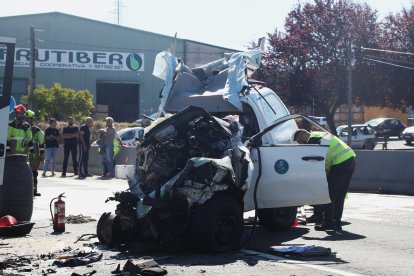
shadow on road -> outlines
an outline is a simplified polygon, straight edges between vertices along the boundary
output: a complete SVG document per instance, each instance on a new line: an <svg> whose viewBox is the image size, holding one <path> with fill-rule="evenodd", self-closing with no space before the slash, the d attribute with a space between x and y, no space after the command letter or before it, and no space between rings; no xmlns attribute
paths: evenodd
<svg viewBox="0 0 414 276"><path fill-rule="evenodd" d="M339 232L326 232L327 234L328 235L322 238L318 237L308 237L306 236L302 237L302 239L307 240L315 240L330 241L349 240L355 240L364 239L367 237L365 236L353 233L346 231L343 231Z"/></svg>
<svg viewBox="0 0 414 276"><path fill-rule="evenodd" d="M112 252L110 259L119 260L135 259L145 256L150 256L161 265L176 265L185 267L190 266L217 266L230 264L238 262L242 262L250 266L254 266L261 260L268 259L254 253L250 254L245 252L238 251L234 251L215 254L204 254L188 249L170 249L154 246L154 244L137 243L127 247L108 250ZM309 233L310 229L305 227L297 227L284 231L275 232L267 230L258 226L252 239L248 244L247 249L276 255L271 249L276 246L281 246L285 247L294 246L303 246L307 245L303 243L292 243L291 241L301 237L305 240L349 240L366 238L363 236L354 234L345 231L341 234L328 235L323 238L319 238L305 237L304 235ZM334 252L327 256L314 256L310 257L290 256L280 256L296 260L309 261L316 261L328 264L337 263L348 263L337 256ZM248 231L250 226L244 227ZM277 261L277 258L271 261Z"/></svg>
<svg viewBox="0 0 414 276"><path fill-rule="evenodd" d="M272 246L281 245L289 241L294 240L301 237L309 232L309 228L295 227L295 228L283 231L270 231L265 229L261 227L257 227L256 232L251 242L249 247L255 248L258 247L262 247L262 245L267 245L268 247ZM293 244L289 246L294 246Z"/></svg>
<svg viewBox="0 0 414 276"><path fill-rule="evenodd" d="M150 249L146 250L142 248L137 248L135 247L127 250L114 249L109 250L116 254L109 258L116 260L122 260L135 259L146 256L151 256L159 265L176 265L184 267L195 266L222 266L233 263L239 262L243 262L249 266L255 266L260 259L253 254L252 255L240 252L241 251L233 251L214 254L203 254L187 249L175 250L167 251L159 249L159 250Z"/></svg>

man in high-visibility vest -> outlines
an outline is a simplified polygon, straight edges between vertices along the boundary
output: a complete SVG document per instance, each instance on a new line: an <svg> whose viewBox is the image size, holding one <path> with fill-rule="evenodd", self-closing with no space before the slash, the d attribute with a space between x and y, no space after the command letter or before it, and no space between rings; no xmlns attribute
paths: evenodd
<svg viewBox="0 0 414 276"><path fill-rule="evenodd" d="M31 168L33 177L34 189L34 196L38 196L42 195L38 192L37 186L38 188L38 179L37 181L38 173L38 169L40 164L44 159L44 151L45 135L43 131L34 123L35 116L35 112L31 110L27 110L25 114L26 121L30 124L32 133L32 139L29 143L29 164Z"/></svg>
<svg viewBox="0 0 414 276"><path fill-rule="evenodd" d="M11 154L28 154L29 150L29 142L32 141L32 133L30 125L25 121L25 115L26 109L23 105L19 104L14 109L15 115L15 119L8 124L7 143L7 152Z"/></svg>
<svg viewBox="0 0 414 276"><path fill-rule="evenodd" d="M315 226L315 230L319 231L334 230L342 230L341 221L343 210L345 197L355 168L355 152L339 138L329 133L323 132L309 132L303 129L298 129L294 135L293 140L298 142L300 144L318 144L329 145L325 157L325 166L331 203L323 205L323 223Z"/></svg>

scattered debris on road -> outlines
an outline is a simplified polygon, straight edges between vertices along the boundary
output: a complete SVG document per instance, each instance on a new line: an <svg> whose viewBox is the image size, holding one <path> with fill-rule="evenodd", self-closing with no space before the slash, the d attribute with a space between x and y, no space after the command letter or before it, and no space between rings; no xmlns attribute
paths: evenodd
<svg viewBox="0 0 414 276"><path fill-rule="evenodd" d="M132 260L128 260L125 264L121 272L120 268L120 264L119 263L117 267L114 271L110 272L115 275L129 275L154 276L158 276L156 275L162 276L167 274L168 272L164 268L160 267L158 263L150 257L143 257L133 262Z"/></svg>
<svg viewBox="0 0 414 276"><path fill-rule="evenodd" d="M68 215L66 219L66 223L71 224L76 224L87 223L92 222L97 220L95 219L94 219L89 216L85 216L81 214L77 215Z"/></svg>
<svg viewBox="0 0 414 276"><path fill-rule="evenodd" d="M274 253L278 255L282 255L286 257L293 256L309 257L312 256L326 256L331 254L331 249L329 248L319 246L311 245L309 246L297 246L285 247L281 248L279 247L272 247L271 250Z"/></svg>
<svg viewBox="0 0 414 276"><path fill-rule="evenodd" d="M53 262L53 265L55 265L59 267L71 267L87 265L101 260L103 255L102 252L98 251L93 251L93 252L86 254L82 252L81 252L74 256L64 261L57 260Z"/></svg>
<svg viewBox="0 0 414 276"><path fill-rule="evenodd" d="M8 269L17 270L19 271L23 269L25 270L28 268L26 267L31 265L31 261L29 258L23 257L11 257L13 258L4 259L6 260L0 262L0 271L3 271Z"/></svg>

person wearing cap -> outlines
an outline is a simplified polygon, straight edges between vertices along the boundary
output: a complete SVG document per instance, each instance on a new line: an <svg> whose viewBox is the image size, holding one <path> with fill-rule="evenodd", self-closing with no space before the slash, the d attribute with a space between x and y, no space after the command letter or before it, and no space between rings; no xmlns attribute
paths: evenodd
<svg viewBox="0 0 414 276"><path fill-rule="evenodd" d="M111 178L115 177L115 166L114 157L115 155L119 150L118 142L122 148L123 147L124 147L122 140L119 138L115 129L113 126L113 121L114 121L112 117L107 117L106 120L106 128L104 134L103 132L106 155L106 159L107 171L106 177Z"/></svg>
<svg viewBox="0 0 414 276"><path fill-rule="evenodd" d="M52 176L56 175L55 174L56 158L56 154L59 146L58 141L60 139L60 135L59 130L55 127L57 127L57 122L53 117L49 122L49 126L45 131L45 158L43 166L43 172L42 176L45 177L49 167L49 161L51 164L51 168Z"/></svg>
<svg viewBox="0 0 414 276"><path fill-rule="evenodd" d="M304 129L299 129L294 133L293 140L298 142L300 144L318 144L329 145L325 158L325 166L331 203L322 206L323 214L323 223L315 225L315 230L320 231L332 230L337 231L342 230L341 222L343 211L345 197L355 168L355 153L350 147L337 137L329 133L316 131L310 132Z"/></svg>
<svg viewBox="0 0 414 276"><path fill-rule="evenodd" d="M64 156L62 170L62 177L65 177L68 163L69 156L70 152L72 156L72 162L74 173L74 175L78 175L77 151L77 139L79 134L79 130L78 126L74 125L74 121L72 117L68 117L68 125L65 127L63 129L62 135L64 139Z"/></svg>
<svg viewBox="0 0 414 276"><path fill-rule="evenodd" d="M32 139L29 143L29 164L32 171L34 187L34 196L38 196L42 195L38 192L38 179L37 181L38 173L38 169L40 165L44 158L44 149L45 135L43 131L34 123L35 116L35 112L31 110L27 110L25 114L26 122L30 124L31 128L32 135Z"/></svg>
<svg viewBox="0 0 414 276"><path fill-rule="evenodd" d="M28 142L32 140L32 134L30 125L24 120L25 116L26 108L22 104L18 104L20 105L15 106L14 110L15 114L15 119L8 124L7 143L7 153L12 154L28 154L29 150Z"/></svg>

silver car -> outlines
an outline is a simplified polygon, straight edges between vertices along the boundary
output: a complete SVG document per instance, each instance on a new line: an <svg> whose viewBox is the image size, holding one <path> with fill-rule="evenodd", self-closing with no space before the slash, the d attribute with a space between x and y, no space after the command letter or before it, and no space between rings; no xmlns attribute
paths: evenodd
<svg viewBox="0 0 414 276"><path fill-rule="evenodd" d="M376 141L375 132L373 128L365 124L357 124L352 126L352 148L372 150L374 149L377 143ZM337 128L337 133L339 137L342 141L347 142L348 132L348 125L342 125Z"/></svg>
<svg viewBox="0 0 414 276"><path fill-rule="evenodd" d="M401 135L404 140L405 140L407 144L411 144L414 140L414 126L413 126L405 128L402 132L402 135Z"/></svg>

